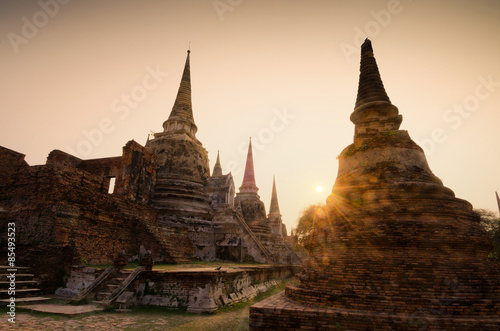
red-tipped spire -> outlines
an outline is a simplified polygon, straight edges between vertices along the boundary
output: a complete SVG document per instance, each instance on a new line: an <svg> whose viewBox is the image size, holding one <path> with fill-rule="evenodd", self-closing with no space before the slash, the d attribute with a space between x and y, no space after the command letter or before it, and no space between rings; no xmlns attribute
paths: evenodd
<svg viewBox="0 0 500 331"><path fill-rule="evenodd" d="M239 189L241 194L242 193L256 193L258 192L258 188L256 185L254 172L253 159L251 140L251 137L250 140L247 157L244 175L243 181L241 186Z"/></svg>
<svg viewBox="0 0 500 331"><path fill-rule="evenodd" d="M277 194L275 181L275 177L273 175L273 181L272 194L269 212L269 215L278 214L280 214L280 212Z"/></svg>

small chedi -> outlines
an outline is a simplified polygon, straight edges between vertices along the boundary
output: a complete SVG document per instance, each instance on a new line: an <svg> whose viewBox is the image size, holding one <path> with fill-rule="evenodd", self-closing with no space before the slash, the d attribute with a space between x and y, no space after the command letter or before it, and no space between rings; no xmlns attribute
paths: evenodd
<svg viewBox="0 0 500 331"><path fill-rule="evenodd" d="M361 63L358 93L354 111L350 118L355 125L354 143L343 150L339 157L338 175L324 212L317 217L311 240L311 257L305 262L296 282L287 286L285 293L274 296L251 307L250 326L252 330L288 329L331 329L354 330L380 329L437 330L500 330L500 265L487 259L492 244L479 224L479 218L468 202L457 198L430 170L423 151L409 136L407 131L399 130L402 117L389 99L382 83L370 41L366 40L361 47Z"/></svg>

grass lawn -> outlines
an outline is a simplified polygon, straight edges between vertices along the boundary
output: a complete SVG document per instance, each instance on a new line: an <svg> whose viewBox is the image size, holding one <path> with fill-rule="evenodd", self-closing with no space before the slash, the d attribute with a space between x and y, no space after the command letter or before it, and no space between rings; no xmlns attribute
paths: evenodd
<svg viewBox="0 0 500 331"><path fill-rule="evenodd" d="M145 306L133 308L130 312L117 312L113 310L70 316L33 312L17 307L16 314L16 323L12 324L7 321L8 316L5 305L0 311L4 318L0 320L0 330L8 325L9 329L28 330L177 330L181 331L204 330L248 330L249 316L249 307L253 304L268 297L284 290L285 284L281 283L251 300L228 307L224 307L212 314L196 314L188 313L177 310L170 310L163 307ZM54 300L53 303L61 303L61 300Z"/></svg>
<svg viewBox="0 0 500 331"><path fill-rule="evenodd" d="M194 260L188 264L156 264L153 266L153 270L181 270L193 268L200 268L211 267L215 268L220 266L229 268L231 267L235 268L240 267L249 267L266 266L266 264L256 264L244 263L228 262L206 261L200 261ZM128 270L132 270L139 266L138 261L133 263L129 263L125 269ZM112 265L86 265L91 268L104 269Z"/></svg>

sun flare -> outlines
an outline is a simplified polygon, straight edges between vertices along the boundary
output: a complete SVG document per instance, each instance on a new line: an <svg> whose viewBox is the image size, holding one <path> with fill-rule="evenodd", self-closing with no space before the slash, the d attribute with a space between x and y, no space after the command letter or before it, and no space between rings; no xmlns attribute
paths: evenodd
<svg viewBox="0 0 500 331"><path fill-rule="evenodd" d="M321 186L317 186L316 189L316 191L321 193L323 191L323 187Z"/></svg>

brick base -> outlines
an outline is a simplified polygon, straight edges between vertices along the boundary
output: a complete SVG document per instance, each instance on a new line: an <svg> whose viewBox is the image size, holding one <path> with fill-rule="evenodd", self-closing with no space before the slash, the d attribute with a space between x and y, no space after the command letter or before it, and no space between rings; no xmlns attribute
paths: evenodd
<svg viewBox="0 0 500 331"><path fill-rule="evenodd" d="M500 330L500 318L490 318L486 316L469 318L431 315L429 311L417 311L412 314L398 314L378 313L367 311L316 307L295 302L286 298L283 292L253 305L250 309L250 330L370 330L374 329L381 330L496 330Z"/></svg>

